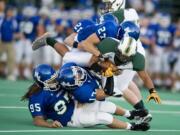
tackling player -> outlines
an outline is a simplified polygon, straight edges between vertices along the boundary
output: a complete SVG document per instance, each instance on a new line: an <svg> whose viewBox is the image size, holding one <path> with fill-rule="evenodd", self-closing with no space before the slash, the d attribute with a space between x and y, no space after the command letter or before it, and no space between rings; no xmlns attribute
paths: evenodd
<svg viewBox="0 0 180 135"><path fill-rule="evenodd" d="M132 117L139 116L139 112L137 115L137 111L131 111L125 110L108 101L94 101L94 103L88 104L81 104L77 102L67 93L63 89L59 87L57 80L57 74L52 67L48 65L43 64L36 67L33 71L33 76L35 83L31 86L26 94L22 97L22 101L23 100L29 99L29 104L28 106L32 116L34 125L41 126L51 128L58 128L67 126L72 127L87 127L94 126L99 124L109 126L107 127L114 128L132 130L138 130L145 131L149 129L150 127L148 123L140 123L140 124L124 122L120 121L115 118L113 118L112 114L119 115L127 117ZM46 120L53 120L50 122Z"/></svg>

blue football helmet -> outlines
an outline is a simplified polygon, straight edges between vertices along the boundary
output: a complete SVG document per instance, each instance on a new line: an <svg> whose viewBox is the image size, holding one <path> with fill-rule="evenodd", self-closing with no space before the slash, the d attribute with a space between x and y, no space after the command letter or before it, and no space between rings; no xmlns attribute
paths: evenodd
<svg viewBox="0 0 180 135"><path fill-rule="evenodd" d="M136 40L140 39L139 38L140 33L140 29L134 22L130 21L125 21L126 22L122 22L120 25L124 32L124 35L128 35Z"/></svg>
<svg viewBox="0 0 180 135"><path fill-rule="evenodd" d="M84 71L84 69L80 67L75 65L74 63L74 66L71 62L71 64L68 63L66 64L62 67L61 68L59 71L58 76L58 80L62 87L63 87L68 90L73 90L83 85L87 78L87 73L85 69Z"/></svg>
<svg viewBox="0 0 180 135"><path fill-rule="evenodd" d="M39 86L44 89L46 90L55 91L59 89L59 84L57 80L57 76L58 76L57 72L49 65L45 64L41 64L34 68L33 73L33 78L38 85Z"/></svg>
<svg viewBox="0 0 180 135"><path fill-rule="evenodd" d="M84 20L80 20L74 27L74 32L78 33L79 32L83 29L89 26L94 25L95 25L95 22L92 21L87 19L82 19Z"/></svg>
<svg viewBox="0 0 180 135"><path fill-rule="evenodd" d="M117 17L116 17L113 15L109 13L108 13L104 15L99 18L99 22L97 23L101 24L108 21L113 21L117 23L118 23L118 21Z"/></svg>

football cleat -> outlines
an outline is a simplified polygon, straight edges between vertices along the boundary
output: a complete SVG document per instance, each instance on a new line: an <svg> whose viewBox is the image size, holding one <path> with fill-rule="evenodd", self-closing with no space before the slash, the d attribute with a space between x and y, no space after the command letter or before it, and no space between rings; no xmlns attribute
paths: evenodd
<svg viewBox="0 0 180 135"><path fill-rule="evenodd" d="M136 119L135 117L136 121L137 119L136 123L147 123L151 121L152 120L152 116L153 115L149 114L144 117L140 117Z"/></svg>
<svg viewBox="0 0 180 135"><path fill-rule="evenodd" d="M139 110L134 110L130 111L131 116L127 118L131 120L136 119L139 117L144 117L148 115L148 111L145 109L137 109Z"/></svg>
<svg viewBox="0 0 180 135"><path fill-rule="evenodd" d="M128 119L133 120L133 119L137 121L136 123L147 123L151 121L152 119L152 115L148 113L148 110L144 109L140 109L138 110L134 110L130 111L131 115L132 116L128 117Z"/></svg>
<svg viewBox="0 0 180 135"><path fill-rule="evenodd" d="M35 40L32 44L32 48L33 50L37 50L37 49L42 47L46 45L47 45L47 40L46 42L47 37L50 37L50 34L48 32L44 34Z"/></svg>
<svg viewBox="0 0 180 135"><path fill-rule="evenodd" d="M131 129L129 130L140 131L146 131L150 129L150 127L149 123L138 123L140 124L135 123L131 123Z"/></svg>

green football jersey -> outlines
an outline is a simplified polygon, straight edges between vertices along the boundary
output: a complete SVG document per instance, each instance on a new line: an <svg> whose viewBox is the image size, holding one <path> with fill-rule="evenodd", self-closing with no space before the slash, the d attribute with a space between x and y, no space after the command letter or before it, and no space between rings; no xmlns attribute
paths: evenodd
<svg viewBox="0 0 180 135"><path fill-rule="evenodd" d="M118 60L116 56L115 55L116 50L117 52L117 48L119 44L119 40L118 40L111 38L106 38L97 45L98 50L104 55L107 55L111 61L121 68L124 69L130 69L136 71L141 71L145 69L145 57L141 50L143 49L137 49L137 53L133 56L132 56L130 61L126 63L124 63Z"/></svg>
<svg viewBox="0 0 180 135"><path fill-rule="evenodd" d="M115 16L116 16L119 22L120 25L122 22L126 20L127 21L132 21L139 26L139 17L137 13L134 9L130 8L132 9L120 9L111 13Z"/></svg>
<svg viewBox="0 0 180 135"><path fill-rule="evenodd" d="M124 15L124 9L122 9L112 12L113 15L116 16L119 22L119 23L123 22L125 18Z"/></svg>

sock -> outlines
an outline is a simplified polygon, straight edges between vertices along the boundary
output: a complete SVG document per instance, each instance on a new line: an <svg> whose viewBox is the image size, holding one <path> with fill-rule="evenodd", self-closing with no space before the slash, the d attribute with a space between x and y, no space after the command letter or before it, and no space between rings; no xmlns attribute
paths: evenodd
<svg viewBox="0 0 180 135"><path fill-rule="evenodd" d="M126 129L129 130L131 129L132 125L131 124L127 122L127 126Z"/></svg>
<svg viewBox="0 0 180 135"><path fill-rule="evenodd" d="M126 118L131 116L130 111L128 110L126 110L124 115L122 116L126 117Z"/></svg>
<svg viewBox="0 0 180 135"><path fill-rule="evenodd" d="M54 46L58 41L51 37L47 37L46 41L48 45L54 48Z"/></svg>
<svg viewBox="0 0 180 135"><path fill-rule="evenodd" d="M136 105L135 103L134 108L137 109L145 109L145 108L144 104L142 100L140 100Z"/></svg>

